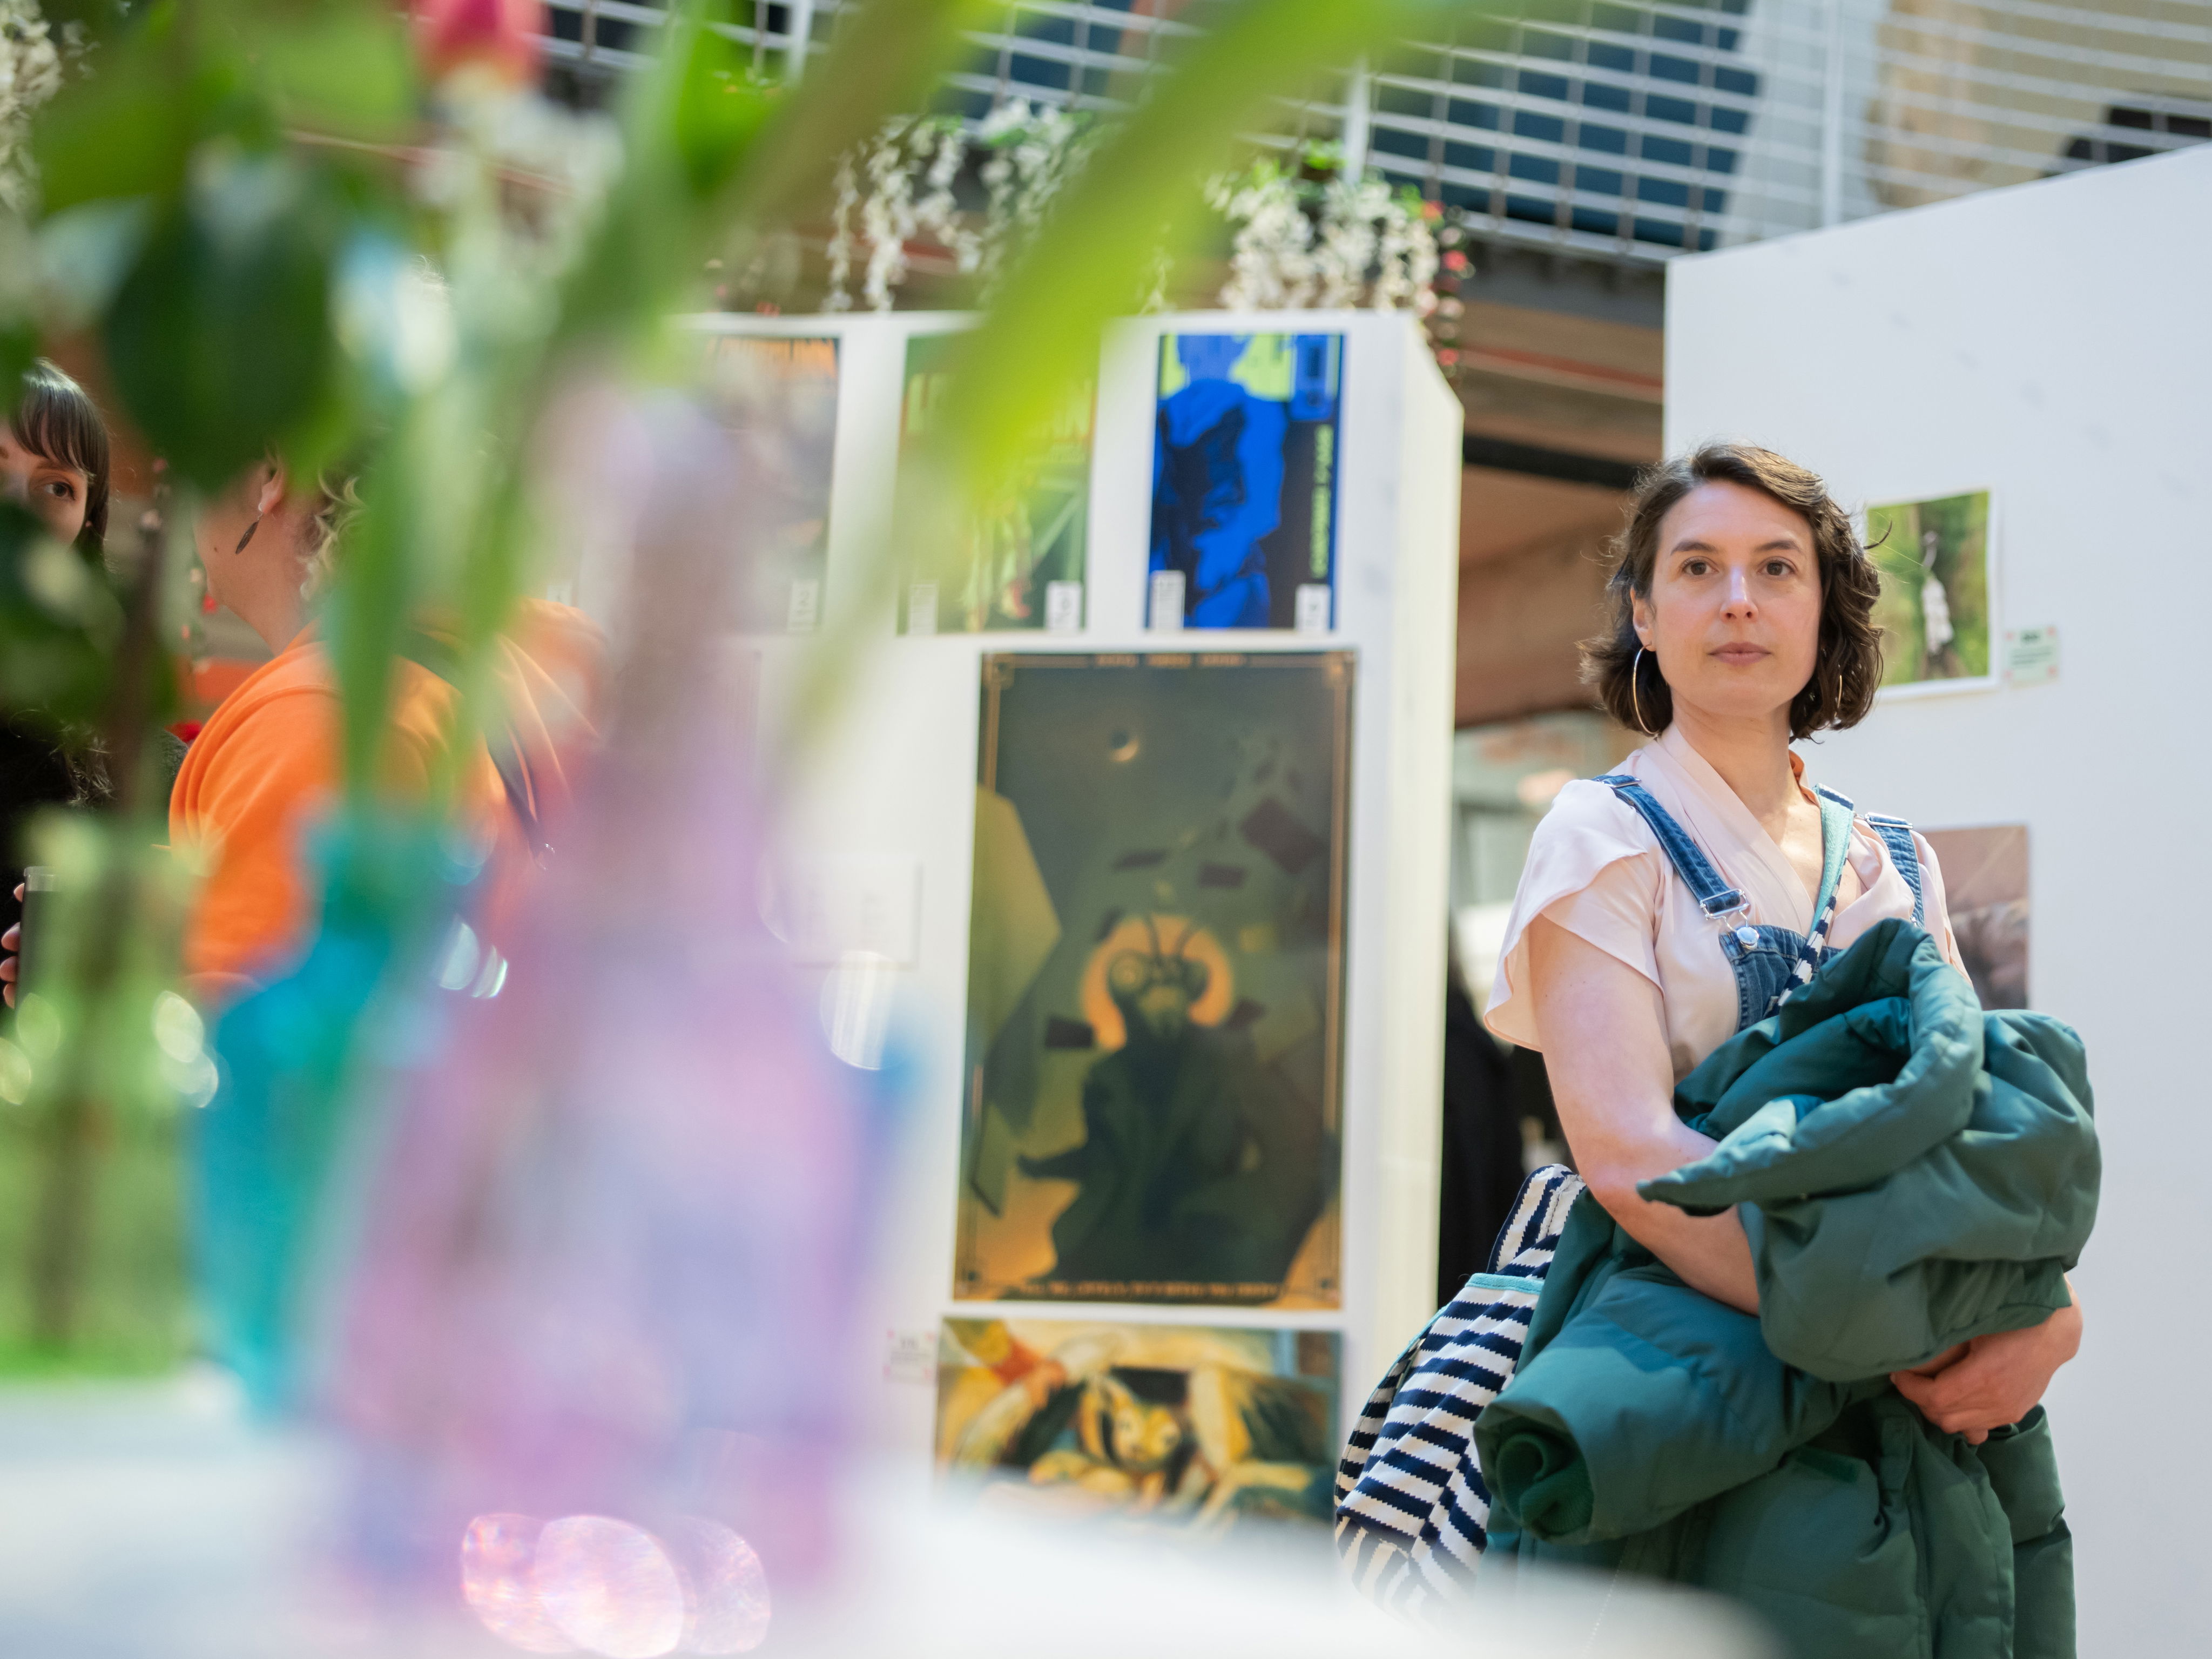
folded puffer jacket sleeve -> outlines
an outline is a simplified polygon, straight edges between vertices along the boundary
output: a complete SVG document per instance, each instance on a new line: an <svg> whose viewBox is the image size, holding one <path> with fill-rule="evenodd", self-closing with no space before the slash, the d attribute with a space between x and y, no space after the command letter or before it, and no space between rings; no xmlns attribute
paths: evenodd
<svg viewBox="0 0 2212 1659"><path fill-rule="evenodd" d="M1836 1419L1855 1393L1792 1371L1771 1352L1756 1320L1702 1296L1656 1263L1613 1273L1520 1370L1478 1419L1474 1438L1487 1482L1526 1531L1546 1542L1572 1545L1624 1537L1662 1524L1702 1501L1762 1475Z"/></svg>
<svg viewBox="0 0 2212 1659"><path fill-rule="evenodd" d="M1907 929L1878 946L1872 934L1848 954L1864 972L1823 975L1824 1000L1717 1087L1695 1073L1682 1086L1722 1142L1711 1157L1639 1187L1645 1197L1702 1212L1741 1204L1758 1274L1765 1342L1780 1359L1831 1382L1852 1382L1916 1366L1971 1337L2035 1324L2068 1303L2063 1272L2077 1260L2094 1218L2100 1164L2081 1041L2062 1023L2024 1011L1984 1015L1967 985L1924 936Z"/></svg>

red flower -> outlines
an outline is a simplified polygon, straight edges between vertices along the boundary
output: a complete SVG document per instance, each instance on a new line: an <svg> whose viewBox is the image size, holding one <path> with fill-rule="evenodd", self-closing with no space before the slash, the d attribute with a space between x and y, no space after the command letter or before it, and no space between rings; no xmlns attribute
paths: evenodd
<svg viewBox="0 0 2212 1659"><path fill-rule="evenodd" d="M427 75L434 82L465 65L480 64L491 68L503 78L520 82L534 78L547 23L543 0L415 0L417 47Z"/></svg>
<svg viewBox="0 0 2212 1659"><path fill-rule="evenodd" d="M1454 250L1443 253L1442 262L1447 270L1455 273L1464 272L1468 267L1468 257L1463 252Z"/></svg>

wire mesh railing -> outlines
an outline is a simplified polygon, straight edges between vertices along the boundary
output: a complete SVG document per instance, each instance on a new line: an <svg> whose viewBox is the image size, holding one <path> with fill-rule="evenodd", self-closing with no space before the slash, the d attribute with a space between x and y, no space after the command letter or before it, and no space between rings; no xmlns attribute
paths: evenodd
<svg viewBox="0 0 2212 1659"><path fill-rule="evenodd" d="M1473 234L1494 241L1638 265L2212 139L2212 0L1494 0L1474 4L1444 39L1410 42L1344 75L1318 100L1286 106L1266 143L1336 142L1360 161L1461 210ZM1132 104L1189 25L1185 0L1010 0L996 24L972 33L973 58L946 78L945 106L975 121L1008 98L1107 112ZM554 0L548 54L578 74L614 74L641 62L667 12L632 0ZM803 67L857 7L835 0L780 5L757 0L723 28L765 68Z"/></svg>

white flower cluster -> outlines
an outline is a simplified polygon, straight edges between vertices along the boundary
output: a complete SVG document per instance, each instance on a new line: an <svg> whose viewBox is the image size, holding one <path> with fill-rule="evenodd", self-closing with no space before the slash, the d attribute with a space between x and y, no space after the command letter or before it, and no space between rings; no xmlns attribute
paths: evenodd
<svg viewBox="0 0 2212 1659"><path fill-rule="evenodd" d="M1432 284L1439 264L1436 239L1418 204L1406 199L1379 177L1336 178L1320 186L1304 183L1265 158L1243 175L1216 178L1207 186L1207 201L1233 228L1229 275L1218 296L1223 307L1235 310L1358 307L1428 313L1436 304Z"/></svg>
<svg viewBox="0 0 2212 1659"><path fill-rule="evenodd" d="M903 119L888 124L869 144L841 158L834 179L833 234L828 248L829 289L823 309L834 312L852 308L851 277L862 246L866 251L860 299L871 310L888 311L909 269L908 243L925 235L951 254L957 270L996 279L1012 252L1041 224L1052 201L1087 158L1093 128L1057 109L1014 101L994 107L972 136L954 118ZM988 154L978 172L987 197L980 229L962 217L953 186L972 154Z"/></svg>
<svg viewBox="0 0 2212 1659"><path fill-rule="evenodd" d="M63 77L63 52L55 41L35 0L0 0L0 209L20 215L29 212L35 191L35 178L28 150L29 129L35 112L59 89Z"/></svg>
<svg viewBox="0 0 2212 1659"><path fill-rule="evenodd" d="M986 296L1094 153L1102 127L1053 106L1014 100L994 107L971 135L949 117L890 122L871 143L842 158L836 168L825 312L853 308L853 272L866 252L860 301L875 311L889 311L909 270L909 246L924 237L949 252L958 271L981 273ZM1206 198L1232 230L1231 270L1218 300L1231 310L1366 307L1428 315L1437 306L1437 241L1420 204L1375 175L1310 183L1264 158L1244 173L1210 180ZM953 187L970 156L978 155L984 198L979 228L957 210ZM1164 305L1170 273L1164 252L1154 261L1152 307Z"/></svg>
<svg viewBox="0 0 2212 1659"><path fill-rule="evenodd" d="M977 142L993 153L981 170L988 194L981 267L988 281L994 282L1004 271L1009 256L1041 227L1051 204L1088 161L1099 131L1096 125L1074 118L1055 106L1016 100L996 106L979 126Z"/></svg>
<svg viewBox="0 0 2212 1659"><path fill-rule="evenodd" d="M958 270L975 270L981 258L981 238L960 222L952 187L966 156L966 138L956 121L923 118L890 121L864 149L840 157L834 180L833 234L829 248L830 288L823 309L839 312L851 308L850 275L858 242L864 240L868 250L862 298L877 312L892 309L892 291L908 274L908 241L927 233L953 254ZM865 197L859 187L862 175L868 183Z"/></svg>

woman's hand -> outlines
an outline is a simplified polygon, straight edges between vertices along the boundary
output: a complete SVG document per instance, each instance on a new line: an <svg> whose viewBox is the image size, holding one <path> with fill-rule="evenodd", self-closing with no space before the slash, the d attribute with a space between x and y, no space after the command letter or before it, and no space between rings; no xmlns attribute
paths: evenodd
<svg viewBox="0 0 2212 1659"><path fill-rule="evenodd" d="M2056 1370L2078 1352L2083 1325L2078 1299L2036 1326L1977 1338L1914 1371L1892 1373L1891 1381L1937 1429L1963 1435L1970 1444L1982 1444L1992 1430L2019 1422L2040 1400Z"/></svg>

